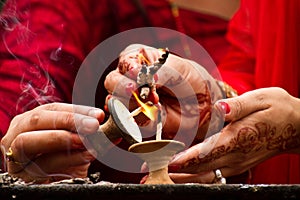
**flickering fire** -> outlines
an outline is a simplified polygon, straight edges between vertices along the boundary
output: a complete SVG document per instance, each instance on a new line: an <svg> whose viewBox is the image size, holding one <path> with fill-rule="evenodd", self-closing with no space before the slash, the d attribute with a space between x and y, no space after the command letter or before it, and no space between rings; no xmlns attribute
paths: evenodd
<svg viewBox="0 0 300 200"><path fill-rule="evenodd" d="M144 103L139 99L137 94L134 91L133 94L138 104L141 108L141 112L143 112L150 120L155 121L157 118L158 112L158 108L156 106L151 103Z"/></svg>
<svg viewBox="0 0 300 200"><path fill-rule="evenodd" d="M151 64L149 60L141 53L139 53L138 56L138 63L143 64L150 65Z"/></svg>

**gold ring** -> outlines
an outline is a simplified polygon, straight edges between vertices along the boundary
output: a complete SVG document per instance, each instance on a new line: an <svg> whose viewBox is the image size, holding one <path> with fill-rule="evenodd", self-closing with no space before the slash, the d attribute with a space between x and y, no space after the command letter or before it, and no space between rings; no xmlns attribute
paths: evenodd
<svg viewBox="0 0 300 200"><path fill-rule="evenodd" d="M7 161L11 161L14 162L15 161L13 156L13 152L11 147L9 147L8 151L6 153L6 157Z"/></svg>
<svg viewBox="0 0 300 200"><path fill-rule="evenodd" d="M31 161L29 162L20 162L16 161L13 155L13 152L11 146L5 154L6 158L6 160L9 162L11 162L18 165L22 167L26 167L29 163L31 163Z"/></svg>
<svg viewBox="0 0 300 200"><path fill-rule="evenodd" d="M215 176L214 183L221 184L226 184L226 180L223 176L220 169L216 169L215 171L214 169Z"/></svg>

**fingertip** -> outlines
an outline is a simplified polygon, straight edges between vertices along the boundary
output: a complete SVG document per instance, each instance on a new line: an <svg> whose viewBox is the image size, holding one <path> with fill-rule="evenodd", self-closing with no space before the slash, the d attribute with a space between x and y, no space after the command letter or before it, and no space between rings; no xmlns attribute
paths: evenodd
<svg viewBox="0 0 300 200"><path fill-rule="evenodd" d="M88 113L88 116L95 118L99 121L97 122L101 121L100 122L104 120L105 116L105 114L103 110L98 108L93 108L95 109L91 109Z"/></svg>
<svg viewBox="0 0 300 200"><path fill-rule="evenodd" d="M140 184L145 184L146 181L148 177L148 175L144 176L140 181Z"/></svg>
<svg viewBox="0 0 300 200"><path fill-rule="evenodd" d="M80 130L85 132L88 133L92 133L96 131L98 129L99 125L99 121L97 119L93 118L84 118L81 123L82 123L82 128Z"/></svg>
<svg viewBox="0 0 300 200"><path fill-rule="evenodd" d="M216 104L220 111L226 115L230 113L231 109L228 103L224 101L220 100L222 101L217 101Z"/></svg>

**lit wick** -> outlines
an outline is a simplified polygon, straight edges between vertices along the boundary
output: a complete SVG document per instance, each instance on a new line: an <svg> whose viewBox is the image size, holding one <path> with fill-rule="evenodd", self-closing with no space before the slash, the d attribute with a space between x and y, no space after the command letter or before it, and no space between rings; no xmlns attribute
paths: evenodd
<svg viewBox="0 0 300 200"><path fill-rule="evenodd" d="M150 101L144 103L139 99L137 94L134 91L133 94L137 102L140 107L139 107L131 112L129 116L129 117L133 117L138 115L138 114L142 112L143 113L152 121L156 121L157 122L156 131L156 140L161 140L162 136L162 125L161 114L161 110L157 107Z"/></svg>

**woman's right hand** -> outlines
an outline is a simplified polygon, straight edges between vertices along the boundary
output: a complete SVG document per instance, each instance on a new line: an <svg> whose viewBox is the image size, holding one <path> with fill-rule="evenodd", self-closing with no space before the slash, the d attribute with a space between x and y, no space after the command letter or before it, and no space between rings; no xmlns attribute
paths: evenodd
<svg viewBox="0 0 300 200"><path fill-rule="evenodd" d="M95 159L89 151L84 146L78 132L81 134L88 134L96 132L99 126L99 122L103 121L104 117L104 112L100 109L86 106L82 106L62 103L52 103L40 106L34 109L14 117L5 136L1 139L1 149L4 155L6 155L8 173L14 176L21 178L26 182L47 183L67 178L81 177L82 178L87 176L87 171L91 161Z"/></svg>
<svg viewBox="0 0 300 200"><path fill-rule="evenodd" d="M209 126L217 132L222 120L215 120L210 124L212 112L212 103L221 98L222 98L222 93L215 80L206 70L205 68L194 62L170 53L164 63L154 76L155 84L155 88L152 94L153 96L148 99L155 104L159 101L162 110L163 134L163 139L172 139L176 136L178 140L186 143L202 141L205 137ZM131 91L137 91L139 86L137 83L137 78L142 66L140 59L141 56L150 63L157 62L165 52L155 48L139 44L134 44L127 47L120 55L118 68L107 75L105 82L105 86L109 93L122 100L125 104L129 104L131 111L137 107L131 108L132 102L136 106L135 101L129 98L132 96ZM146 123L142 124L144 132L155 130L151 123L147 124L150 120L137 118L137 122L146 121Z"/></svg>

